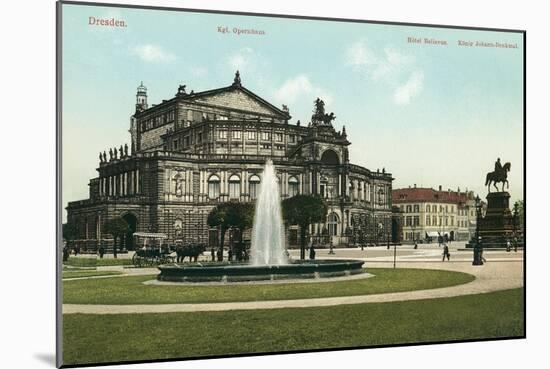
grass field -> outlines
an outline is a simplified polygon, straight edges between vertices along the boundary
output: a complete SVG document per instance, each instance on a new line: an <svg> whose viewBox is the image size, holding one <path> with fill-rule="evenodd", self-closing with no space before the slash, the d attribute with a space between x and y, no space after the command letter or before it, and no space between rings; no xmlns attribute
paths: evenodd
<svg viewBox="0 0 550 369"><path fill-rule="evenodd" d="M243 311L149 314L105 315L87 315L77 314L64 316L64 364L178 358L220 355L360 346L367 346L424 342L523 336L523 313L524 305L522 288L485 294L449 298L387 303L348 305L328 307Z"/></svg>
<svg viewBox="0 0 550 369"><path fill-rule="evenodd" d="M64 293L64 303L81 304L151 304L250 301L292 299L372 294L436 288L451 286L471 282L476 277L465 273L438 270L373 268L366 271L375 275L374 277L356 280L318 283L247 285L192 286L156 285L145 285L141 282L153 279L155 276L140 276L69 281L65 281L63 285Z"/></svg>
<svg viewBox="0 0 550 369"><path fill-rule="evenodd" d="M86 267L109 266L128 265L132 265L132 260L127 258L116 258L118 259L110 258L104 258L102 259L98 257L94 257L90 258L86 257L69 257L69 259L63 262L63 265L78 267Z"/></svg>
<svg viewBox="0 0 550 369"><path fill-rule="evenodd" d="M117 275L121 274L121 272L115 271L107 271L85 270L64 270L62 274L62 278L64 279L69 278L76 278L87 277L100 276Z"/></svg>

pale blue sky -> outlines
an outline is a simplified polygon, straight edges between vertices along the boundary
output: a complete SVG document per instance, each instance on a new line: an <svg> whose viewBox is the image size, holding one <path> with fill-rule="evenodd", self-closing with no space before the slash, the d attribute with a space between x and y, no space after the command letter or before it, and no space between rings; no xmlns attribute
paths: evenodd
<svg viewBox="0 0 550 369"><path fill-rule="evenodd" d="M352 162L374 170L384 167L395 176L394 188L413 186L472 189L485 196L484 179L497 157L513 163L509 177L512 200L521 199L523 190L523 46L521 33L512 33L289 19L63 5L63 203L88 197L88 180L97 175L98 151L129 142L128 128L135 101L135 89L142 80L149 90L149 104L173 97L181 83L196 91L231 85L235 70L239 68L244 86L276 105L288 104L293 120L308 123L315 97L325 98L327 110L336 114L335 128L339 131L344 123L351 143L350 154ZM128 24L125 28L88 26L88 16L122 19ZM517 49L470 47L457 46L458 40L509 43L518 45ZM217 33L217 26L262 29L266 35L238 35ZM431 38L448 41L448 46L407 43L407 37Z"/></svg>

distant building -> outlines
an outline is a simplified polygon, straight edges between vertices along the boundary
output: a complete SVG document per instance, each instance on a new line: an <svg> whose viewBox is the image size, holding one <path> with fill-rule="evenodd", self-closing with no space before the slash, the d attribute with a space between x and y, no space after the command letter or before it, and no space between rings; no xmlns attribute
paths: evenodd
<svg viewBox="0 0 550 369"><path fill-rule="evenodd" d="M403 242L410 243L417 241L437 242L438 236L446 236L451 240L466 241L470 239L475 231L476 221L475 200L473 191L459 191L443 190L441 185L437 191L432 188L417 188L415 184L412 188L394 189L392 193L392 204L399 207L403 215Z"/></svg>
<svg viewBox="0 0 550 369"><path fill-rule="evenodd" d="M325 223L312 225L309 230L310 240L330 239L334 245L348 245L352 228L362 227L367 241L380 242L392 234L392 210L391 203L392 175L383 169L375 171L350 163L348 147L350 143L344 127L338 131L333 127L334 113L324 113L324 102L317 98L313 115L307 124L291 123L288 107L278 108L244 87L237 71L232 85L200 92L188 91L180 85L175 96L157 105L148 105L146 88L142 83L137 89L135 111L130 118L130 146L112 148L100 153L96 176L89 181L89 198L67 203L68 222L74 224L78 233L75 243L89 250L96 250L99 243L111 248L112 238L105 230L106 221L122 216L131 227L122 244L126 249L133 249L133 232L153 232L166 234L169 243L202 242L217 245L218 231L207 226L207 215L217 204L227 202L255 202L262 179L262 170L266 159L272 158L278 172L281 200L299 194L320 195L329 206ZM298 244L297 227L289 227L287 237L289 247Z"/></svg>

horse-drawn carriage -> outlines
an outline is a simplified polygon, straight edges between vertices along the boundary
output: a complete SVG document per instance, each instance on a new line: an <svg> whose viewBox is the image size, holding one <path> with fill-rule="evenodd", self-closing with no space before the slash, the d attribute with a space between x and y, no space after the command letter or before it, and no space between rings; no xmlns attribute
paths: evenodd
<svg viewBox="0 0 550 369"><path fill-rule="evenodd" d="M174 262L174 256L170 256L172 252L168 244L163 244L163 240L167 240L167 235L162 233L153 233L137 232L132 235L136 238L136 243L137 247L132 259L134 267L149 267L161 264L170 263Z"/></svg>

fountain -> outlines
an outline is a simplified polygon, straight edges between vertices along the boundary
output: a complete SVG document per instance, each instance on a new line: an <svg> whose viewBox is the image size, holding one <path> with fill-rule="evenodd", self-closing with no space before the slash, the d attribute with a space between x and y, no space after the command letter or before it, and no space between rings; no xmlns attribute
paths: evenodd
<svg viewBox="0 0 550 369"><path fill-rule="evenodd" d="M303 260L289 261L285 249L284 225L282 220L281 205L278 180L273 162L269 160L265 163L258 197L256 202L251 244L251 263L231 262L214 262L183 264L171 264L158 266L161 272L157 277L158 281L179 282L220 282L269 281L289 279L314 279L347 276L362 273L362 266L364 262L360 260Z"/></svg>
<svg viewBox="0 0 550 369"><path fill-rule="evenodd" d="M272 161L268 160L264 167L260 188L259 195L256 201L254 221L251 245L251 253L252 265L277 265L288 264L284 244L284 228L282 220L279 189L278 181Z"/></svg>

